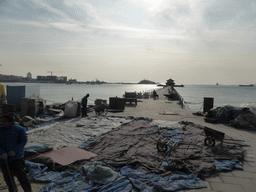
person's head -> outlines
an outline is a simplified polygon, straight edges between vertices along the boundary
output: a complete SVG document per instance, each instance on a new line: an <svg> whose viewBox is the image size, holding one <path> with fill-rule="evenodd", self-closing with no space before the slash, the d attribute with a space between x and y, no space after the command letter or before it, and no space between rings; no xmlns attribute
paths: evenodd
<svg viewBox="0 0 256 192"><path fill-rule="evenodd" d="M89 95L89 94L87 94L86 96L88 99Z"/></svg>
<svg viewBox="0 0 256 192"><path fill-rule="evenodd" d="M2 126L6 128L8 128L12 126L15 121L15 118L13 113L7 113L9 114L5 114L2 118Z"/></svg>

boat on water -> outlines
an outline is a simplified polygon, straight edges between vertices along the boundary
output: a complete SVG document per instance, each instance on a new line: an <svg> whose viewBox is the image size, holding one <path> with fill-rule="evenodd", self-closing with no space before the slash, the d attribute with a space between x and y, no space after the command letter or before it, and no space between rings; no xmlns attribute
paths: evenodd
<svg viewBox="0 0 256 192"><path fill-rule="evenodd" d="M238 86L245 87L254 87L254 85L253 84L249 84L247 85L240 85Z"/></svg>
<svg viewBox="0 0 256 192"><path fill-rule="evenodd" d="M180 85L174 85L174 87L184 87L184 85L182 84Z"/></svg>

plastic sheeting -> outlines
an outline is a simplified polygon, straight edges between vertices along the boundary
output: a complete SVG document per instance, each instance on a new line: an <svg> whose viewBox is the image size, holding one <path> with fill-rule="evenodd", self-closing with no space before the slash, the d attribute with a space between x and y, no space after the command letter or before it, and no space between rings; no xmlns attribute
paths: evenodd
<svg viewBox="0 0 256 192"><path fill-rule="evenodd" d="M31 181L46 182L51 182L42 188L41 188L40 192L64 192L68 191L79 192L85 192L96 191L103 192L120 191L129 192L135 187L142 191L156 192L159 191L172 191L184 189L189 189L202 188L207 187L201 179L192 174L186 174L181 172L177 172L172 174L165 177L155 174L146 174L140 171L132 169L128 166L121 168L117 178L112 182L105 185L94 182L88 179L85 174L81 170L77 171L72 171L68 170L64 172L59 172L47 171L47 167L43 166L42 164L38 164L26 161L26 167L29 172L29 177Z"/></svg>
<svg viewBox="0 0 256 192"><path fill-rule="evenodd" d="M51 151L53 150L53 146L48 145L36 144L34 145L30 145L32 146L25 147L25 152L31 152L38 153L42 153L46 152Z"/></svg>
<svg viewBox="0 0 256 192"><path fill-rule="evenodd" d="M205 121L215 123L224 123L228 124L237 128L246 129L256 129L256 107L253 105L244 105L240 107L236 107L228 105L224 106L215 108L210 110L205 116Z"/></svg>
<svg viewBox="0 0 256 192"><path fill-rule="evenodd" d="M101 161L115 167L122 167L126 165L131 165L134 169L148 173L156 173L160 174L164 173L168 170L174 171L177 170L189 173L193 173L201 178L208 177L217 170L216 169L213 162L218 159L236 159L238 156L242 158L244 155L244 150L238 141L233 140L226 135L225 138L232 140L232 145L224 142L222 148L218 147L220 143L216 142L216 146L212 147L205 146L204 139L206 138L203 127L190 122L181 122L173 127L160 128L156 126L151 127L151 121L143 119L145 120L135 120L112 131L97 138L91 143L84 147L85 150L90 151L99 155L96 157L92 158L84 163L88 165L95 161ZM164 153L157 152L157 143L159 139L164 140L169 143L167 146L168 150Z"/></svg>
<svg viewBox="0 0 256 192"><path fill-rule="evenodd" d="M104 117L91 117L87 118L77 118L66 121L57 122L48 124L45 126L38 127L34 129L27 131L28 139L27 146L36 145L36 144L49 145L53 146L55 150L56 149L72 145L78 146L88 141L93 140L98 136L105 133L117 128L118 127L123 124L128 123L132 120L132 118Z"/></svg>
<svg viewBox="0 0 256 192"><path fill-rule="evenodd" d="M48 167L42 164L26 161L26 168L29 172L28 175L31 181L38 182L49 183L42 188L40 192L53 192L69 191L80 192L87 191L119 191L130 192L133 187L137 188L141 191L174 191L184 189L191 189L202 188L206 187L203 181L197 177L193 174L187 174L180 172L176 171L169 175L164 177L160 175L156 174L145 174L144 172L138 171L133 169L128 166L123 167L116 175L120 176L115 178L117 179L105 185L101 184L87 178L85 173L81 170L77 171L71 170L60 172L49 171ZM213 163L215 163L218 172L223 171L229 171L235 169L242 169L241 162L234 160L217 160ZM104 179L102 177L102 182L103 184ZM103 168L104 164L101 164ZM105 166L108 168L110 166Z"/></svg>
<svg viewBox="0 0 256 192"><path fill-rule="evenodd" d="M120 174L116 172L110 167L103 163L98 162L94 162L91 166L86 166L82 167L83 171L86 175L86 178L93 181L94 183L105 184L115 181L119 176L120 178Z"/></svg>
<svg viewBox="0 0 256 192"><path fill-rule="evenodd" d="M130 191L134 186L142 191L172 191L182 189L200 188L205 187L204 183L200 180L198 175L204 176L213 172L225 170L241 169L243 164L239 161L234 159L238 152L243 151L242 147L238 144L227 146L224 144L220 152L218 145L216 148L209 148L203 144L205 136L202 127L188 122L182 122L178 125L167 121L152 121L148 119L142 118L134 120L114 117L116 118L94 118L83 120L84 118L58 124L53 127L36 131L34 137L38 135L37 140L41 134L42 140L47 134L54 133L55 139L62 139L57 134L61 134L62 129L65 134L73 133L74 130L81 134L87 131L87 137L81 138L80 142L89 140L88 144L83 147L99 155L89 161L84 161L82 165L90 165L97 160L112 166L120 175L117 179L105 185L99 184L99 181L95 182L91 178L86 176L82 170L68 170L61 172L50 171L48 167L44 165L26 161L26 166L29 171L29 176L32 181L39 182L50 182L40 190L41 192L52 191L56 192L63 191ZM156 145L156 140L165 135L174 143L181 143L176 149L168 154L162 155L157 152ZM171 175L164 177L158 174L165 172L166 168L173 171ZM76 137L64 136L63 139L70 138L71 143ZM182 172L178 172L178 170L185 170L186 174ZM111 149L111 154L107 151ZM125 166L130 163L130 166Z"/></svg>
<svg viewBox="0 0 256 192"><path fill-rule="evenodd" d="M65 117L69 117L73 118L71 117L76 117L78 105L78 103L74 101L68 101L65 105L64 115Z"/></svg>
<svg viewBox="0 0 256 192"><path fill-rule="evenodd" d="M238 169L242 170L243 168L242 162L239 161L235 159L231 159L233 160L215 160L214 163L216 167L216 169L218 172L225 171L230 171L234 169Z"/></svg>

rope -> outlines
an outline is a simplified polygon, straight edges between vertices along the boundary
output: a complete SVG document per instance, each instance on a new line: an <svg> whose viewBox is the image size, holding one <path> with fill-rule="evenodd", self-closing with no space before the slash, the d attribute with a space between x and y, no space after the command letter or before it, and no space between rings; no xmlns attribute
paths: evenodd
<svg viewBox="0 0 256 192"><path fill-rule="evenodd" d="M185 103L190 104L202 104L203 102L196 103L188 102L185 101Z"/></svg>
<svg viewBox="0 0 256 192"><path fill-rule="evenodd" d="M48 101L54 103L60 103L58 102L49 100L43 99L46 101Z"/></svg>
<svg viewBox="0 0 256 192"><path fill-rule="evenodd" d="M203 106L203 104L202 104L199 110L200 112L202 110Z"/></svg>
<svg viewBox="0 0 256 192"><path fill-rule="evenodd" d="M94 100L89 98L87 99L95 102L95 98Z"/></svg>
<svg viewBox="0 0 256 192"><path fill-rule="evenodd" d="M53 101L45 99L43 100L48 101L54 103L63 103L61 102ZM96 99L92 99L88 98L88 100L90 100L94 102L95 100ZM76 100L76 102L80 102L80 100Z"/></svg>

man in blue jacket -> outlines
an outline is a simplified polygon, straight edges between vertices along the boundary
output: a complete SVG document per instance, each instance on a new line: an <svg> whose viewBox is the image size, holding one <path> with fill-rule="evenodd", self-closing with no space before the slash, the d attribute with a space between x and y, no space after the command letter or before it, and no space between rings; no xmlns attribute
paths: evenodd
<svg viewBox="0 0 256 192"><path fill-rule="evenodd" d="M24 148L27 142L27 138L26 131L23 127L14 123L15 120L14 115L9 113L3 116L2 120L2 124L0 127L0 164L4 179L9 189L9 192L14 192L18 191L14 179L14 175L17 177L22 187L25 192L30 192L32 191L30 182L24 169L25 162L23 158L24 156Z"/></svg>

